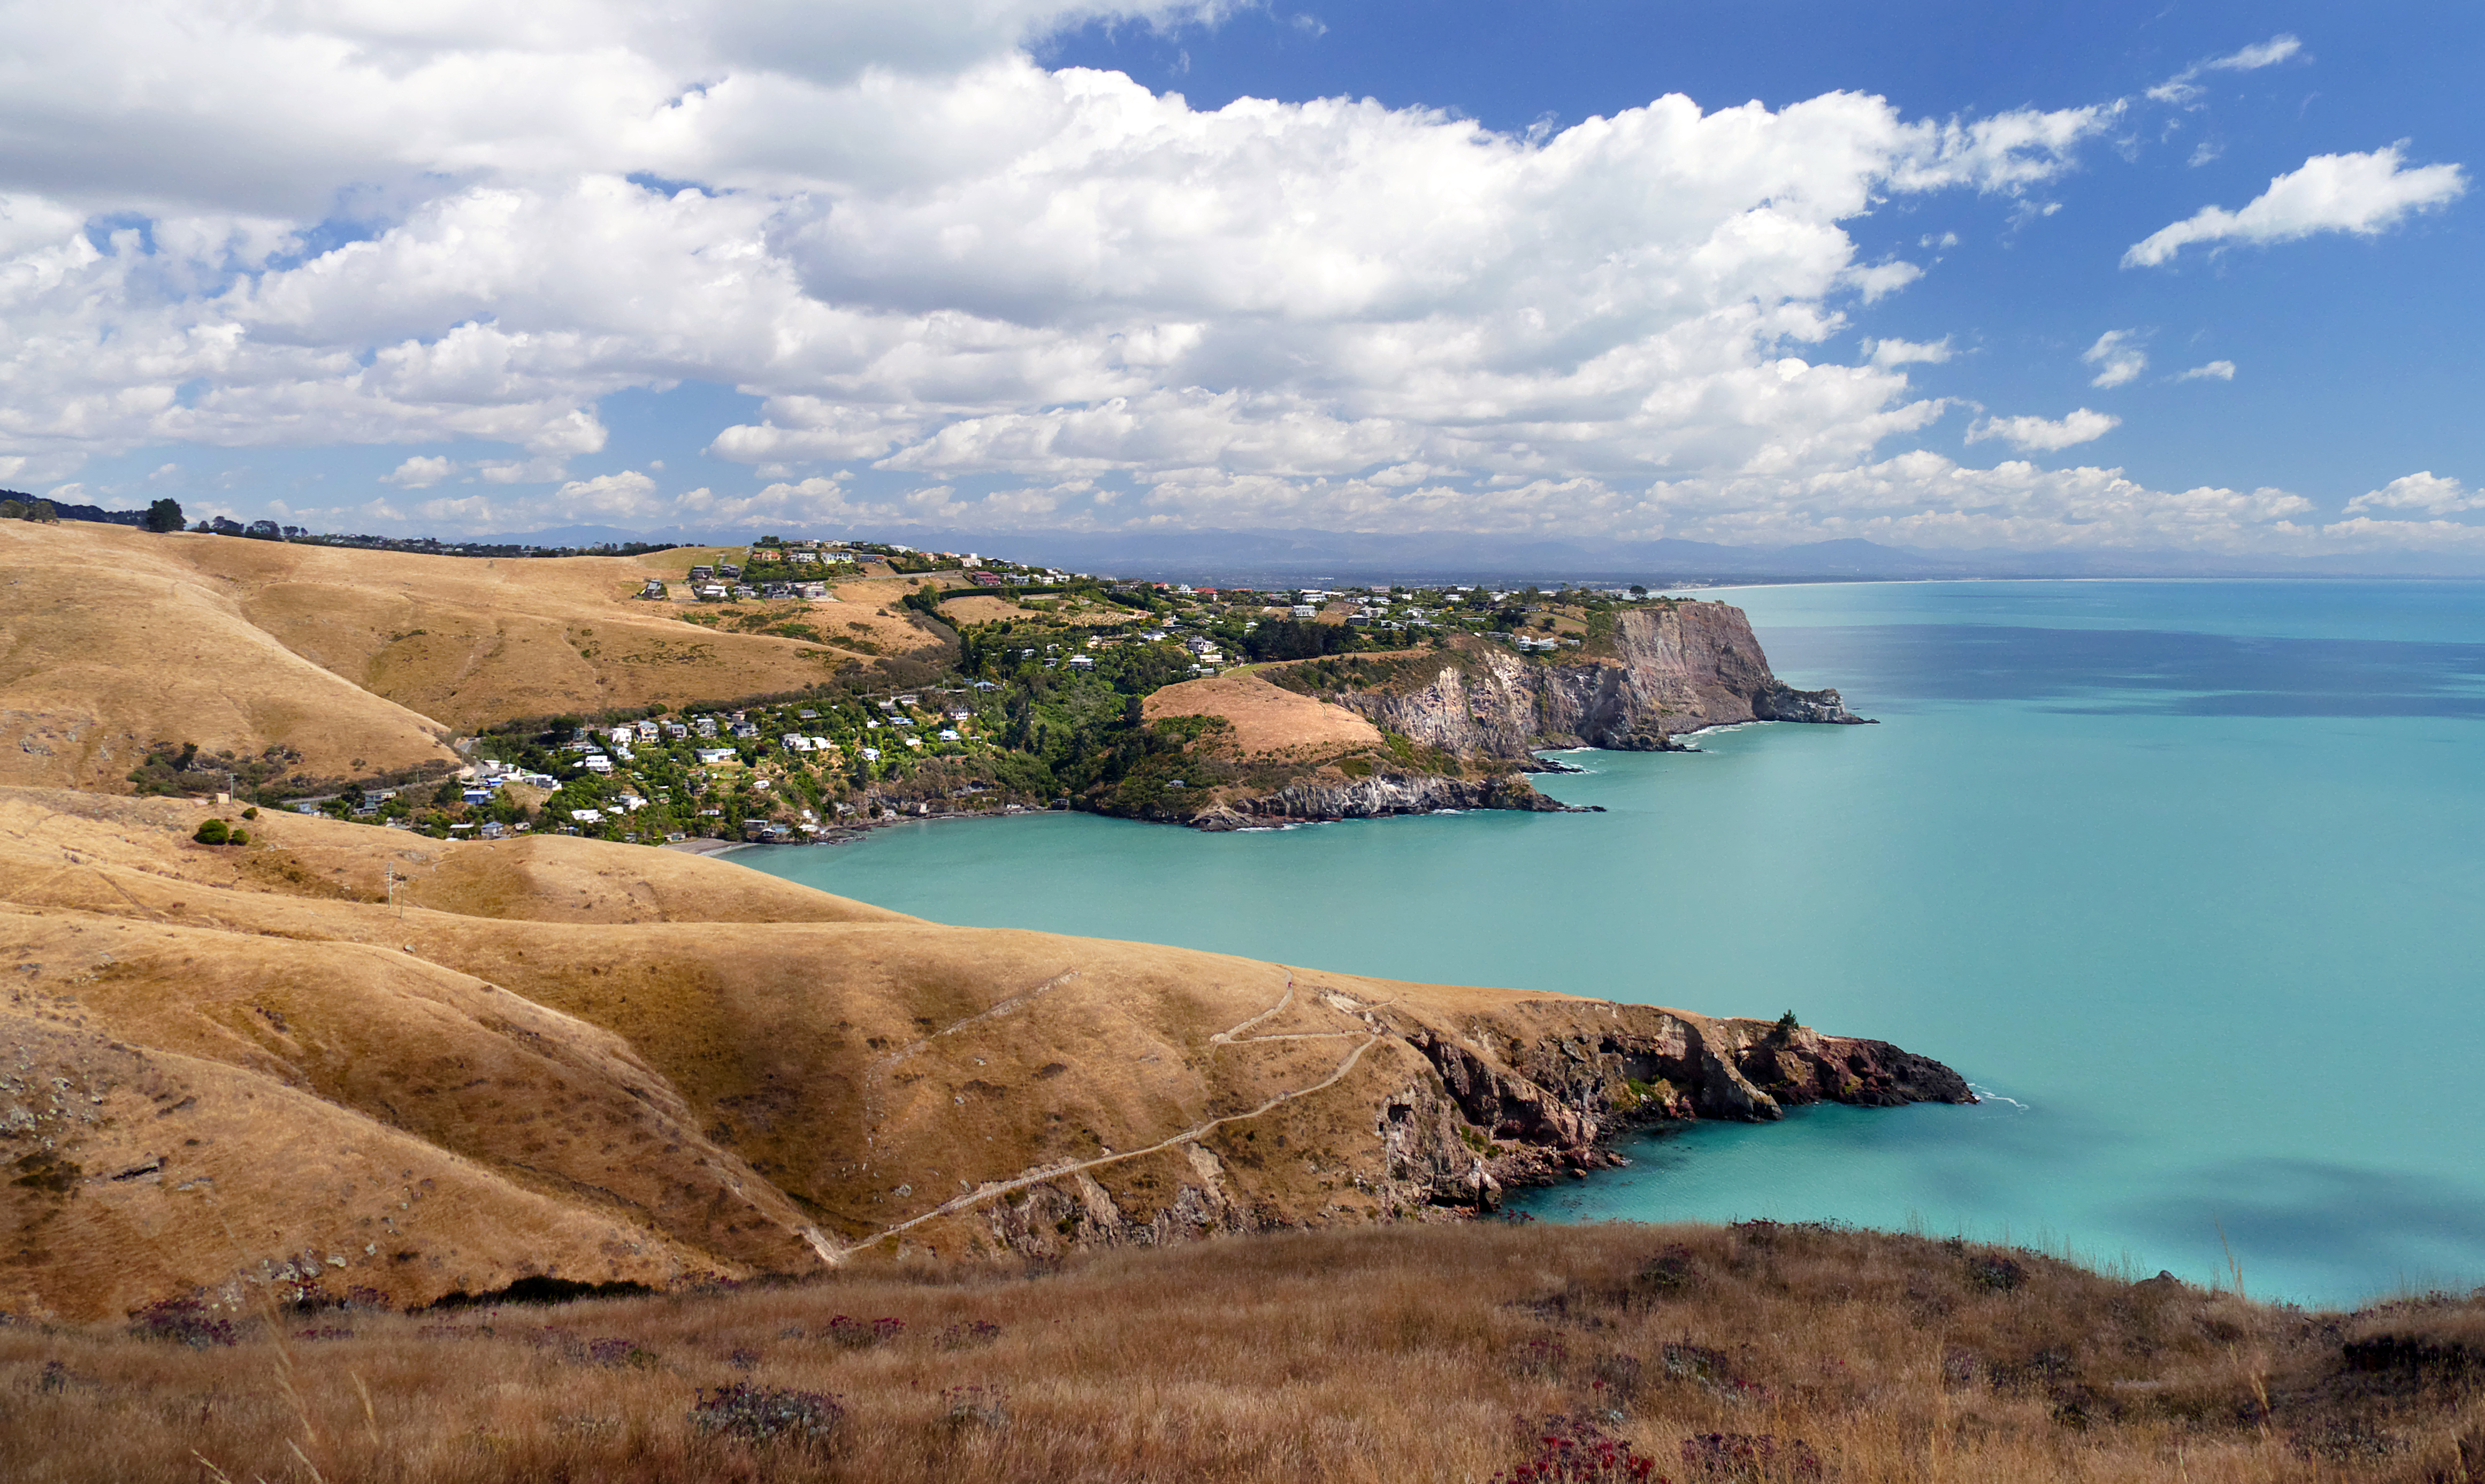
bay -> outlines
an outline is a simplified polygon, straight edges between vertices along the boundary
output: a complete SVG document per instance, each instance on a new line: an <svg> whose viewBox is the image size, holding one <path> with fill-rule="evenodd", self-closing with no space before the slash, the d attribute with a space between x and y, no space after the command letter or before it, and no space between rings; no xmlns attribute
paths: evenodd
<svg viewBox="0 0 2485 1484"><path fill-rule="evenodd" d="M2470 1093L2485 1033L2485 947L2475 922L2485 876L2485 586L2455 583L2045 583L1830 585L1716 592L1749 611L1779 674L1799 686L1837 685L1875 728L1755 726L1703 734L1693 755L1565 754L1589 772L1539 780L1549 793L1607 813L1440 815L1219 836L1071 814L896 827L856 846L751 849L732 858L755 868L942 921L1147 940L1404 978L1501 984L1766 1017L1789 1008L1822 1031L1882 1037L1952 1063L1988 1097L1974 1109L1802 1110L1778 1125L1710 1125L1625 1143L1634 1167L1528 1198L1543 1220L1830 1220L2048 1247L2101 1264L2221 1278L2232 1254L2253 1293L2325 1305L2485 1279L2485 1105Z"/></svg>

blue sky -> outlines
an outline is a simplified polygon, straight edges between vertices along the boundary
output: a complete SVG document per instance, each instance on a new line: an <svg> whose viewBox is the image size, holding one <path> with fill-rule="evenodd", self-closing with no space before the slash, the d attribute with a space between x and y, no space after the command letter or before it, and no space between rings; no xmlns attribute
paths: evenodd
<svg viewBox="0 0 2485 1484"><path fill-rule="evenodd" d="M1461 111L1498 130L1568 124L1679 91L1710 109L1757 99L1775 108L1838 90L1883 94L1912 116L1947 117L2137 98L2197 63L2286 34L2304 44L2285 65L2203 74L2188 107L2136 106L2124 151L2099 151L2053 187L2062 212L2030 225L1971 198L1902 203L1848 227L1870 255L1919 254L1919 237L1955 231L1962 239L1923 281L1884 304L1855 334L1954 340L1973 353L1915 375L1927 392L2001 405L2087 403L2125 419L2082 458L2105 457L2160 485L2278 485L2339 503L2418 467L2485 478L2485 238L2472 204L2375 239L2337 234L2150 273L2120 268L2122 249L2210 202L2238 206L2313 154L2371 150L2406 138L2416 159L2485 159L2485 113L2474 105L2474 66L2485 53L2485 10L2436 4L2097 4L2032 10L1984 4L1653 4L1577 0L1521 6L1483 0L1347 7L1277 7L1241 14L1211 31L1092 24L1039 48L1048 63L1118 69L1208 109L1245 96L1299 100L1342 93ZM2108 328L2139 329L2154 372L2111 394L2089 389L2096 369L2077 359ZM2163 377L2222 358L2238 364L2237 381L2163 386Z"/></svg>
<svg viewBox="0 0 2485 1484"><path fill-rule="evenodd" d="M1205 7L1169 0L675 7L337 4L280 31L253 15L111 0L97 25L26 8L12 14L0 208L0 482L115 507L171 492L190 508L341 530L460 533L553 527L1065 530L1310 527L1782 542L1851 536L1919 546L2485 555L2476 167L2484 126L2466 100L2485 21L2473 6L2104 5L2025 15L1987 5L1487 3Z"/></svg>

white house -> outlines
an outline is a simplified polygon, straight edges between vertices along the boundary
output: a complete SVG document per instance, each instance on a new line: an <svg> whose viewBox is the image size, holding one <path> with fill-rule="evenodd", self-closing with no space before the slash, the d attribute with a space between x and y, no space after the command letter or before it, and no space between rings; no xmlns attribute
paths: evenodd
<svg viewBox="0 0 2485 1484"><path fill-rule="evenodd" d="M590 754L585 760L586 767L592 773L609 774L613 767L612 759L608 756L600 754Z"/></svg>

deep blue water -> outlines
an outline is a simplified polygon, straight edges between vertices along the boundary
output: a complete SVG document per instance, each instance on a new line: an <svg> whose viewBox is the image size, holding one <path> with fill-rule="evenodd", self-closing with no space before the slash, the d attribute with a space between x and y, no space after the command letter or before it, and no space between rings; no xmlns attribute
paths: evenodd
<svg viewBox="0 0 2485 1484"><path fill-rule="evenodd" d="M2485 861L2485 584L1989 583L1762 588L1721 594L1750 611L1779 673L1798 685L1837 684L1876 728L1752 727L1707 734L1697 755L1570 754L1592 772L1539 782L1605 814L1434 816L1218 837L1073 815L899 828L860 845L743 852L746 865L938 920L1161 941L1406 978L1506 984L1763 1016L1790 1007L1821 1030L1884 1037L1951 1062L1992 1097L1976 1109L1809 1110L1774 1126L1709 1125L1630 1145L1636 1167L1534 1198L1543 1218L1826 1219L2010 1240L2202 1279L2223 1275L2228 1244L2253 1292L2322 1303L2485 1280L2485 1104L2471 1093L2485 1038L2485 946L2476 925Z"/></svg>

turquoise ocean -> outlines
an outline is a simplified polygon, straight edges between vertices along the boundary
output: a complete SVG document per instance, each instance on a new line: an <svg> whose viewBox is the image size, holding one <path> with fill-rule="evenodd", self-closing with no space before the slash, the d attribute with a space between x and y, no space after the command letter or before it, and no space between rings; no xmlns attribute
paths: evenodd
<svg viewBox="0 0 2485 1484"><path fill-rule="evenodd" d="M938 921L1155 941L1410 979L1510 985L1770 1018L1789 1008L1822 1031L1885 1038L1955 1065L1986 1098L1977 1108L1803 1109L1777 1125L1710 1124L1625 1143L1633 1167L1527 1197L1540 1220L1823 1220L2037 1246L2105 1266L2221 1279L2232 1255L2253 1294L2324 1305L2485 1281L2485 583L1992 582L1756 588L1712 593L1748 610L1779 675L1799 686L1834 685L1877 727L1753 726L1700 734L1691 755L1563 754L1585 773L1539 779L1547 792L1603 814L1448 814L1216 836L1072 814L901 826L853 845L751 849L729 858L757 869Z"/></svg>

